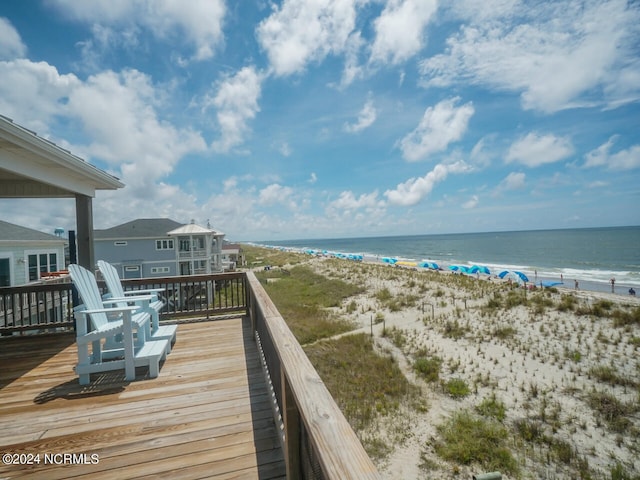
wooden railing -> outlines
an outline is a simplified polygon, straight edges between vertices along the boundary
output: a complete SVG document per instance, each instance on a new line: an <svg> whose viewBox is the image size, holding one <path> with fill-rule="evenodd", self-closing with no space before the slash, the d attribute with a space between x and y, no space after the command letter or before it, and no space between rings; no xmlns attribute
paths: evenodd
<svg viewBox="0 0 640 480"><path fill-rule="evenodd" d="M9 335L15 332L43 332L55 329L70 329L74 327L72 293L72 285L68 283L46 283L42 284L32 284L15 287L0 287L0 335Z"/></svg>
<svg viewBox="0 0 640 480"><path fill-rule="evenodd" d="M123 286L128 290L151 288L162 288L160 295L165 299L165 306L161 313L161 319L192 317L207 318L213 316L234 313L244 315L247 310L246 278L243 273L236 272L228 274L199 275L122 280ZM18 333L40 333L74 328L73 308L73 287L68 276L53 283L30 284L16 287L0 287L0 336ZM98 282L105 294L106 290L102 282Z"/></svg>
<svg viewBox="0 0 640 480"><path fill-rule="evenodd" d="M249 313L254 331L273 387L273 392L284 428L283 441L288 479L379 479L379 473L369 458L356 435L275 306L260 283L252 272L247 272L249 299Z"/></svg>
<svg viewBox="0 0 640 480"><path fill-rule="evenodd" d="M365 479L379 479L379 473L367 455L359 440L263 287L252 272L235 272L223 274L124 280L125 289L163 288L166 304L160 318L169 319L187 317L201 318L233 313L249 316L273 396L276 419L282 426L281 440L285 456L288 479L324 479L328 480ZM68 282L46 285L33 285L0 288L0 334L33 333L73 328L72 302L72 284Z"/></svg>

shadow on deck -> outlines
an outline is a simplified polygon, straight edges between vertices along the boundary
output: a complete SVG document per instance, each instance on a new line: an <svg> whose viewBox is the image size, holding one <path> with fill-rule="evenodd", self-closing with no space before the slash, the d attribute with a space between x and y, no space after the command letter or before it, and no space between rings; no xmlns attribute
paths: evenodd
<svg viewBox="0 0 640 480"><path fill-rule="evenodd" d="M136 382L125 382L123 371L93 374L90 386L80 386L72 368L77 360L74 334L60 335L0 339L0 454L12 454L19 465L0 464L0 478L76 478L90 475L92 479L105 478L249 478L260 479L285 478L285 466L269 394L248 320L244 317L179 325L177 341L156 379L149 379L146 369L137 369ZM28 460L38 460L39 464L25 465Z"/></svg>

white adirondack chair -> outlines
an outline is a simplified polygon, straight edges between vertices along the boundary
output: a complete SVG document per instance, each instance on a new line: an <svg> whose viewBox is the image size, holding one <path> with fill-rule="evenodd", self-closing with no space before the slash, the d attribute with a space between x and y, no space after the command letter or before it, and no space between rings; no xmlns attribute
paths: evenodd
<svg viewBox="0 0 640 480"><path fill-rule="evenodd" d="M124 369L126 381L135 380L135 367L148 365L150 378L158 377L160 360L166 358L168 339L150 340L150 313L137 306L120 305L113 307L106 306L120 303L125 299L115 298L103 301L94 274L77 265L69 265L69 272L73 282L83 302L81 306L75 308L76 327L78 351L78 363L75 368L81 385L90 384L90 374L107 371ZM134 297L134 301L146 301L147 307L152 296ZM109 319L108 314L116 315L116 319Z"/></svg>
<svg viewBox="0 0 640 480"><path fill-rule="evenodd" d="M110 300L114 298L127 299L123 302L118 302L118 306L124 306L135 302L141 309L145 309L151 315L151 323L150 334L152 339L169 339L169 345L167 353L170 353L171 345L176 342L177 329L177 325L160 325L159 318L159 313L164 306L164 302L159 298L158 293L165 290L162 288L158 288L128 291L124 291L123 287L116 268L107 262L99 259L98 266L100 271L110 293L102 298ZM153 297L146 306L132 299L136 296L149 294Z"/></svg>

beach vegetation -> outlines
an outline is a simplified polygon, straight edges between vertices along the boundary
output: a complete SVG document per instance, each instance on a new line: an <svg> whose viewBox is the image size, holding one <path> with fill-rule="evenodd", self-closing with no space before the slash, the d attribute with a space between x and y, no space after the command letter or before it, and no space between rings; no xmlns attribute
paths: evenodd
<svg viewBox="0 0 640 480"><path fill-rule="evenodd" d="M600 382L607 383L614 386L616 385L623 386L630 386L634 387L637 383L632 379L618 374L617 370L610 366L604 365L597 365L590 368L588 373Z"/></svg>
<svg viewBox="0 0 640 480"><path fill-rule="evenodd" d="M272 270L260 273L256 275L259 279L278 278L277 282L267 282L264 286L268 294L291 329L300 344L304 344L354 329L352 323L346 320L335 317L327 308L332 307L338 307L344 299L361 292L361 287L336 279L330 279L314 272L308 266L297 266L290 269L287 274Z"/></svg>
<svg viewBox="0 0 640 480"><path fill-rule="evenodd" d="M493 420L477 416L466 410L462 410L453 414L447 422L437 427L440 437L435 446L436 453L443 459L465 465L478 465L488 471L499 471L517 476L519 472L519 466L507 445L508 432L504 426Z"/></svg>
<svg viewBox="0 0 640 480"><path fill-rule="evenodd" d="M608 425L611 430L618 433L623 433L633 424L626 416L635 412L638 408L637 404L623 402L610 393L595 390L588 393L587 398L587 403Z"/></svg>
<svg viewBox="0 0 640 480"><path fill-rule="evenodd" d="M267 248L243 244L242 249L248 266L260 266L283 267L287 265L297 265L307 260L306 255L300 253Z"/></svg>
<svg viewBox="0 0 640 480"><path fill-rule="evenodd" d="M640 307L636 307L630 310L625 310L617 309L613 311L611 315L613 319L614 326L619 327L631 325L640 325Z"/></svg>
<svg viewBox="0 0 640 480"><path fill-rule="evenodd" d="M407 339L406 332L394 326L386 330L385 336L390 339L393 344L397 347L402 350L407 343Z"/></svg>
<svg viewBox="0 0 640 480"><path fill-rule="evenodd" d="M640 480L640 475L634 475L628 472L626 468L618 461L615 466L611 467L610 472L610 480Z"/></svg>
<svg viewBox="0 0 640 480"><path fill-rule="evenodd" d="M438 382L442 364L442 359L436 356L419 355L414 359L413 368L426 382Z"/></svg>
<svg viewBox="0 0 640 480"><path fill-rule="evenodd" d="M506 408L505 404L496 397L495 393L492 393L491 395L483 399L483 401L475 407L476 412L484 417L492 418L500 422L504 421L506 417Z"/></svg>
<svg viewBox="0 0 640 480"><path fill-rule="evenodd" d="M577 304L577 300L575 296L571 294L562 294L560 300L556 306L556 309L561 312L571 311L575 310Z"/></svg>
<svg viewBox="0 0 640 480"><path fill-rule="evenodd" d="M353 334L330 340L321 341L305 347L305 352L347 419L356 431L361 431L370 426L379 415L387 415L397 411L401 404L419 395L419 389L409 383L401 371L397 363L391 355L378 353L370 336L363 334Z"/></svg>
<svg viewBox="0 0 640 480"><path fill-rule="evenodd" d="M465 380L460 378L452 378L443 384L444 391L453 398L458 399L466 397L470 394L470 390L469 386Z"/></svg>
<svg viewBox="0 0 640 480"><path fill-rule="evenodd" d="M463 325L456 319L452 321L446 321L443 327L442 333L446 337L452 338L457 340L463 338L469 332L469 328Z"/></svg>
<svg viewBox="0 0 640 480"><path fill-rule="evenodd" d="M509 326L500 326L502 327L497 327L493 330L492 335L496 338L503 340L505 340L513 337L517 334L517 330L513 327Z"/></svg>

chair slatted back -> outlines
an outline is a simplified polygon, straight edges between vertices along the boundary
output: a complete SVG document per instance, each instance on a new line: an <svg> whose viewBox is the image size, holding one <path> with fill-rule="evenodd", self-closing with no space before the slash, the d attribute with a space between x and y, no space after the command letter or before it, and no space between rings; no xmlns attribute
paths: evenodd
<svg viewBox="0 0 640 480"><path fill-rule="evenodd" d="M100 309L104 308L99 288L94 275L86 269L76 264L70 264L68 270L71 278L78 291L86 310ZM108 324L108 319L106 313L95 313L90 315L94 328L98 329Z"/></svg>
<svg viewBox="0 0 640 480"><path fill-rule="evenodd" d="M123 298L125 295L119 276L115 267L114 267L109 263L102 260L98 260L98 266L100 271L103 277L109 291L113 297L118 298ZM122 305L126 305L126 302L122 302Z"/></svg>

